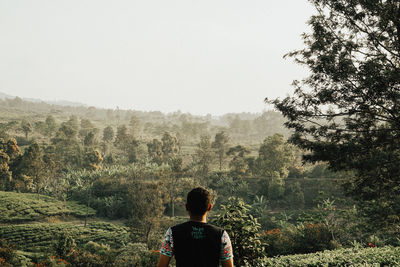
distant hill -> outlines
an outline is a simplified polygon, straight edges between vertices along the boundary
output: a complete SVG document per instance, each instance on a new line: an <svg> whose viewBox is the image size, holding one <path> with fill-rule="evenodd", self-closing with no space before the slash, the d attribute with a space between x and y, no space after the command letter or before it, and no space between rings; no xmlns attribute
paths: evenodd
<svg viewBox="0 0 400 267"><path fill-rule="evenodd" d="M87 107L87 105L82 103L69 101L62 100L50 101L45 101L40 99L32 98L21 98L22 100L31 102L40 103L42 102L53 105L65 106L76 107ZM10 95L0 92L0 99L13 99L18 96L15 96Z"/></svg>
<svg viewBox="0 0 400 267"><path fill-rule="evenodd" d="M0 99L4 99L2 100L6 99L15 98L15 97L4 93L0 92Z"/></svg>

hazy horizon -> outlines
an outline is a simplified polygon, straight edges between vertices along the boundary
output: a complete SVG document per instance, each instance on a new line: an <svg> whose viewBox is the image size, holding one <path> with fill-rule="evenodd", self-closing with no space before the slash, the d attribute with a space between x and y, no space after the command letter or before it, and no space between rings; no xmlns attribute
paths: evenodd
<svg viewBox="0 0 400 267"><path fill-rule="evenodd" d="M312 13L312 8L306 0L297 1L285 0L272 2L259 0L248 2L236 0L203 1L199 2L180 0L163 1L159 0L139 1L122 0L110 2L103 0L80 0L62 1L46 0L30 1L26 0L16 1L0 0L0 92L25 98L35 98L47 101L70 101L103 108L116 108L146 111L160 111L166 113L178 111L199 115L209 114L220 115L232 112L262 112L266 106L263 102L265 97L271 98L282 97L292 92L291 81L306 76L307 72L290 59L283 60L283 54L302 47L301 33L307 31L306 22Z"/></svg>

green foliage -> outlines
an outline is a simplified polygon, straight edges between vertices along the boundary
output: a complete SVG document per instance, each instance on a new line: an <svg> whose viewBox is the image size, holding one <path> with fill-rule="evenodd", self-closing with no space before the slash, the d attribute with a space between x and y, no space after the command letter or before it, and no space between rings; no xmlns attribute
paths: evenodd
<svg viewBox="0 0 400 267"><path fill-rule="evenodd" d="M264 266L272 266L276 267L285 266L305 266L309 267L324 266L398 266L400 263L400 247L389 247L377 248L351 249L342 249L329 251L319 252L313 254L309 254L285 256L281 256L273 258L269 258L265 260Z"/></svg>
<svg viewBox="0 0 400 267"><path fill-rule="evenodd" d="M260 225L254 217L249 213L250 209L250 206L244 203L242 199L230 197L227 205L222 205L221 210L214 222L214 223L227 231L230 237L232 244L234 255L234 261L236 266L243 266L247 264L254 267L258 259L262 258L263 254L263 246L262 246L259 233L260 229Z"/></svg>
<svg viewBox="0 0 400 267"><path fill-rule="evenodd" d="M305 224L296 226L292 225L286 226L282 229L277 228L263 233L263 240L265 243L265 249L268 256L284 255L291 254L311 253L314 252L337 248L337 244L333 240L331 233L325 224Z"/></svg>
<svg viewBox="0 0 400 267"><path fill-rule="evenodd" d="M304 194L302 190L301 186L299 182L294 182L296 183L286 183L285 186L285 190L284 197L288 207L292 209L300 209L304 208L305 201L304 198Z"/></svg>

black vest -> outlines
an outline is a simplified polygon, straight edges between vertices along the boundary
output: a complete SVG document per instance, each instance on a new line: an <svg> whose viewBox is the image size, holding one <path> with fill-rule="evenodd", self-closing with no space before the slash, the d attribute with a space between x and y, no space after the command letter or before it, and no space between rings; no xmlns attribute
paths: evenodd
<svg viewBox="0 0 400 267"><path fill-rule="evenodd" d="M189 221L172 227L172 232L174 251L177 267L218 267L220 258L221 246L221 240L224 230L218 227L205 223Z"/></svg>

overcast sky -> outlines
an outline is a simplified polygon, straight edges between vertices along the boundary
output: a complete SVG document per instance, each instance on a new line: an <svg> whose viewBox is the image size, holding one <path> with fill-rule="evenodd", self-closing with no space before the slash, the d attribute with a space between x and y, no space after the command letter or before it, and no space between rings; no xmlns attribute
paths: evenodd
<svg viewBox="0 0 400 267"><path fill-rule="evenodd" d="M291 60L282 58L285 53L302 47L301 33L308 30L306 22L313 12L311 5L305 0L99 0L0 0L0 92L25 97L39 98L45 100L66 100L79 102L100 107L143 110L176 111L218 115L229 112L261 112L265 109L264 98L282 97L292 92L291 83L293 79L305 77L307 72Z"/></svg>

